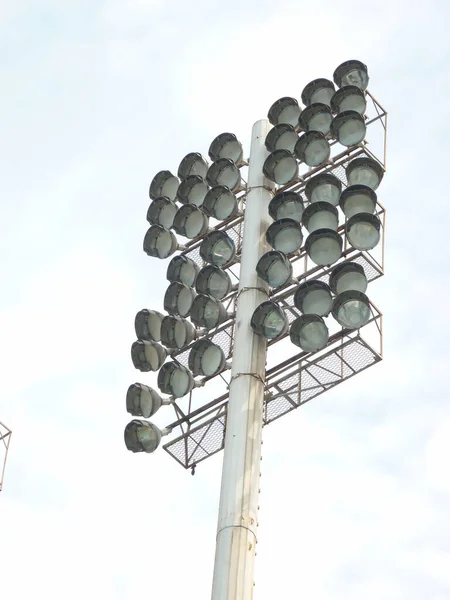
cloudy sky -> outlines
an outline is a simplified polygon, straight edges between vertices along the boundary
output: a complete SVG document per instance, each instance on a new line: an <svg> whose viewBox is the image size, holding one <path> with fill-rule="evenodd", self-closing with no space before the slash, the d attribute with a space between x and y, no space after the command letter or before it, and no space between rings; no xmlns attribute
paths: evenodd
<svg viewBox="0 0 450 600"><path fill-rule="evenodd" d="M130 599L138 596L203 599L210 595L222 455L201 463L194 478L163 451L147 456L127 454L123 442L125 392L130 383L149 380L134 370L129 355L135 312L144 307L162 310L166 262L149 259L142 251L150 179L160 168L174 169L188 151L207 152L210 141L222 131L233 131L247 145L253 121L264 117L271 103L285 94L299 98L304 85L316 77L330 77L338 63L356 57L369 65L372 92L389 111L388 172L378 193L388 212L386 276L372 285L370 296L385 314L385 361L264 429L264 436L255 599L306 597L310 600L447 600L450 596L450 474L450 414L447 335L450 325L447 303L449 201L447 197L450 74L447 0L392 0L388 3L268 1L62 0L0 0L0 60L2 91L0 98L2 207L0 324L2 380L0 419L14 430L3 490L0 495L0 588L5 598Z"/></svg>

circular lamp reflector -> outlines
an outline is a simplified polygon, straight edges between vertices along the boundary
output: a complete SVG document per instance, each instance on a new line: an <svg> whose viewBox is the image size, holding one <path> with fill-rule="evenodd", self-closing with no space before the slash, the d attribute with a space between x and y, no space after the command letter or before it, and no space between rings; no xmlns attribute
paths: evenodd
<svg viewBox="0 0 450 600"><path fill-rule="evenodd" d="M237 191L241 186L241 177L239 169L231 159L227 158L219 158L209 167L206 179L208 183L211 187L218 185L222 185L228 187L233 192Z"/></svg>
<svg viewBox="0 0 450 600"><path fill-rule="evenodd" d="M358 87L363 90L366 90L368 86L369 78L367 66L363 63L357 60L351 60L343 63L337 67L333 75L333 79L338 87L342 87L351 85Z"/></svg>
<svg viewBox="0 0 450 600"><path fill-rule="evenodd" d="M298 139L298 136L293 126L286 123L281 123L274 126L269 132L265 140L265 146L269 152L273 152L276 150L283 149L293 153L295 145Z"/></svg>
<svg viewBox="0 0 450 600"><path fill-rule="evenodd" d="M166 277L169 282L179 282L188 286L193 287L199 270L199 268L193 260L183 255L173 257L168 266Z"/></svg>
<svg viewBox="0 0 450 600"><path fill-rule="evenodd" d="M322 173L310 179L307 183L305 189L305 193L308 199L311 203L320 202L327 202L334 206L338 206L342 187L342 183L337 177L330 173Z"/></svg>
<svg viewBox="0 0 450 600"><path fill-rule="evenodd" d="M299 118L299 125L300 129L307 132L310 131L318 131L322 133L326 136L330 133L330 128L333 117L329 106L322 103L314 103L305 108Z"/></svg>
<svg viewBox="0 0 450 600"><path fill-rule="evenodd" d="M132 344L131 351L132 362L135 368L143 372L156 371L162 366L167 356L166 350L158 343L145 340L138 340Z"/></svg>
<svg viewBox="0 0 450 600"><path fill-rule="evenodd" d="M310 167L318 166L327 161L330 155L330 147L324 135L318 131L309 131L302 135L299 139L295 147L295 153L296 157Z"/></svg>
<svg viewBox="0 0 450 600"><path fill-rule="evenodd" d="M358 112L350 110L338 114L333 120L331 126L331 134L344 146L349 147L358 144L365 138L366 132L366 127L364 119Z"/></svg>
<svg viewBox="0 0 450 600"><path fill-rule="evenodd" d="M344 190L341 195L339 204L347 219L359 213L366 213L373 214L376 208L377 196L375 192L369 187L364 185L357 184L349 187Z"/></svg>
<svg viewBox="0 0 450 600"><path fill-rule="evenodd" d="M147 221L152 225L160 225L167 229L171 229L175 215L177 211L177 205L167 197L159 197L151 203L147 212Z"/></svg>
<svg viewBox="0 0 450 600"><path fill-rule="evenodd" d="M218 185L211 188L206 195L204 201L202 208L206 214L220 221L228 219L235 215L238 211L238 204L236 196L232 193L228 187L222 185Z"/></svg>
<svg viewBox="0 0 450 600"><path fill-rule="evenodd" d="M221 300L229 294L232 286L230 277L227 272L214 265L207 265L201 269L197 277L196 284L197 293L209 295L218 300Z"/></svg>
<svg viewBox="0 0 450 600"><path fill-rule="evenodd" d="M165 170L157 173L150 184L149 195L152 200L154 200L159 197L166 197L173 201L176 197L179 184L179 180L169 171Z"/></svg>
<svg viewBox="0 0 450 600"><path fill-rule="evenodd" d="M208 234L202 241L199 252L203 260L213 265L221 267L227 265L235 258L236 252L235 244L231 237L227 235L224 231L216 230Z"/></svg>
<svg viewBox="0 0 450 600"><path fill-rule="evenodd" d="M324 348L327 344L329 336L328 329L323 319L319 315L313 314L306 314L295 319L291 325L290 332L290 338L291 342L306 352L315 352Z"/></svg>
<svg viewBox="0 0 450 600"><path fill-rule="evenodd" d="M261 304L254 312L251 319L251 327L256 334L266 338L267 339L275 339L282 336L287 332L289 324L288 319L284 311L273 301L266 301Z"/></svg>
<svg viewBox="0 0 450 600"><path fill-rule="evenodd" d="M353 110L364 116L366 108L366 100L364 92L358 87L350 85L340 88L333 96L331 100L331 108L333 112L337 114L349 110Z"/></svg>
<svg viewBox="0 0 450 600"><path fill-rule="evenodd" d="M268 118L271 124L275 126L283 123L291 125L295 128L298 124L298 119L301 113L301 109L296 99L289 97L283 97L274 103L269 110L268 114Z"/></svg>
<svg viewBox="0 0 450 600"><path fill-rule="evenodd" d="M374 248L378 243L380 239L380 233L381 223L378 217L372 214L364 213L358 213L348 219L345 226L346 236L351 246L359 250L369 250Z"/></svg>
<svg viewBox="0 0 450 600"><path fill-rule="evenodd" d="M127 449L133 452L145 452L150 453L154 452L159 445L161 440L162 434L159 428L147 421L134 419L125 428L124 435L124 439Z"/></svg>
<svg viewBox="0 0 450 600"><path fill-rule="evenodd" d="M186 317L188 316L194 299L196 294L193 288L178 282L174 282L169 285L166 291L164 298L164 309L169 313L177 316Z"/></svg>
<svg viewBox="0 0 450 600"><path fill-rule="evenodd" d="M195 337L196 333L195 328L188 320L177 316L168 315L163 318L161 326L161 342L166 348L177 349L181 349L190 344Z"/></svg>
<svg viewBox="0 0 450 600"><path fill-rule="evenodd" d="M302 102L307 106L316 103L321 103L330 106L331 99L335 91L334 83L324 78L319 78L306 85L302 93Z"/></svg>
<svg viewBox="0 0 450 600"><path fill-rule="evenodd" d="M235 135L231 133L222 133L214 139L209 148L209 155L212 161L216 161L219 159L224 158L229 159L238 165L242 162L243 152L242 144L240 143Z"/></svg>
<svg viewBox="0 0 450 600"><path fill-rule="evenodd" d="M190 175L180 183L177 195L177 200L182 204L193 204L200 207L202 205L207 192L209 188L204 179L198 175Z"/></svg>
<svg viewBox="0 0 450 600"><path fill-rule="evenodd" d="M135 330L137 339L159 342L161 338L161 324L164 317L162 314L157 311L144 309L136 313L135 322Z"/></svg>
<svg viewBox="0 0 450 600"><path fill-rule="evenodd" d="M366 185L374 190L377 189L383 177L384 173L383 168L379 162L367 157L358 157L349 163L346 168L346 174L349 185L355 185L357 184Z"/></svg>
<svg viewBox="0 0 450 600"><path fill-rule="evenodd" d="M208 229L209 221L207 216L194 204L185 204L179 208L174 218L173 227L176 233L189 239L193 239L204 234Z"/></svg>
<svg viewBox="0 0 450 600"><path fill-rule="evenodd" d="M368 283L362 265L354 262L343 262L336 266L331 272L329 281L330 287L334 294L338 295L349 290L354 290L365 293Z"/></svg>
<svg viewBox="0 0 450 600"><path fill-rule="evenodd" d="M298 165L294 156L287 150L280 149L270 153L263 165L263 173L269 180L281 185L287 184L297 179L298 173Z"/></svg>
<svg viewBox="0 0 450 600"><path fill-rule="evenodd" d="M292 278L292 266L285 254L277 250L273 250L264 254L257 263L256 270L259 277L268 283L270 287L277 288L282 286L289 282Z"/></svg>
<svg viewBox="0 0 450 600"><path fill-rule="evenodd" d="M173 232L159 225L152 225L148 230L144 237L143 248L146 253L150 256L162 259L166 258L172 254L177 250L178 246L177 238Z"/></svg>
<svg viewBox="0 0 450 600"><path fill-rule="evenodd" d="M208 163L200 153L194 153L190 153L185 156L180 163L178 170L178 176L182 181L188 177L192 175L199 175L203 180L206 176L208 168Z"/></svg>
<svg viewBox="0 0 450 600"><path fill-rule="evenodd" d="M319 229L326 229L337 230L339 218L337 208L327 202L316 202L310 204L305 210L303 214L302 221L304 226L308 231L310 233Z"/></svg>
<svg viewBox="0 0 450 600"><path fill-rule="evenodd" d="M275 221L283 218L290 218L300 223L304 209L304 204L301 195L296 192L289 191L285 192L282 192L273 197L269 204L269 214Z"/></svg>
<svg viewBox="0 0 450 600"><path fill-rule="evenodd" d="M207 339L201 339L194 343L190 352L188 360L189 369L191 370L194 376L202 375L207 377L211 377L221 372L224 368L226 364L226 359L223 350L217 345Z"/></svg>
<svg viewBox="0 0 450 600"><path fill-rule="evenodd" d="M337 295L333 303L332 315L341 326L350 329L358 329L363 326L369 321L371 313L369 299L364 293L354 290L350 290Z"/></svg>
<svg viewBox="0 0 450 600"><path fill-rule="evenodd" d="M296 220L286 218L288 219L280 219L272 223L266 231L266 240L274 249L289 255L300 249L303 241L303 236L301 226Z"/></svg>
<svg viewBox="0 0 450 600"><path fill-rule="evenodd" d="M158 378L157 380L159 389L164 393L168 394L176 398L180 398L186 395L192 390L195 384L194 378L192 374L188 369L177 363L173 362L165 363L158 374Z"/></svg>
<svg viewBox="0 0 450 600"><path fill-rule="evenodd" d="M128 389L126 397L126 408L129 413L134 416L141 416L148 418L155 414L158 411L162 404L162 400L159 394L151 388L142 384L136 383L131 385Z"/></svg>
<svg viewBox="0 0 450 600"><path fill-rule="evenodd" d="M227 311L221 302L209 295L205 294L198 294L193 303L190 313L190 320L198 327L203 327L209 330L213 329L225 321L228 317Z"/></svg>
<svg viewBox="0 0 450 600"><path fill-rule="evenodd" d="M306 240L305 246L308 255L315 264L321 266L327 266L332 264L340 258L342 253L342 238L335 230L325 229L317 230L310 234Z"/></svg>
<svg viewBox="0 0 450 600"><path fill-rule="evenodd" d="M304 314L313 314L321 316L326 316L330 313L332 306L332 297L330 287L324 282L317 280L311 280L306 282L305 282L298 287L294 295L294 305Z"/></svg>

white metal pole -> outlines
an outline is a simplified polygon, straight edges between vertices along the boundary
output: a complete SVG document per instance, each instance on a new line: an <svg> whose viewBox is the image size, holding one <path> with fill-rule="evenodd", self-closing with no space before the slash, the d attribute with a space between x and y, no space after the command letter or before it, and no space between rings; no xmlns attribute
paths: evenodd
<svg viewBox="0 0 450 600"><path fill-rule="evenodd" d="M256 266L261 255L269 249L265 240L265 235L269 222L268 205L273 195L274 185L264 177L262 169L267 153L264 142L270 127L268 120L261 120L254 124L252 132L239 284L234 335L234 345L227 417L213 583L212 600L249 600L253 597L254 571L260 468L266 350L266 340L254 334L250 326L250 322L253 312L268 296L268 286L257 276Z"/></svg>

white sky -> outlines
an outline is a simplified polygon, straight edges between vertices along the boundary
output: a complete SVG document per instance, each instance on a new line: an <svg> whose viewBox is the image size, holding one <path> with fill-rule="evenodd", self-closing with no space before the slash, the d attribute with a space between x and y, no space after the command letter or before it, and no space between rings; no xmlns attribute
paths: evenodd
<svg viewBox="0 0 450 600"><path fill-rule="evenodd" d="M130 599L139 597L204 599L210 595L222 453L203 462L193 478L162 450L151 456L133 455L124 448L125 392L130 383L149 380L134 370L129 357L135 312L144 307L161 310L167 262L148 258L142 251L150 179L161 168L175 169L187 151L207 152L210 141L221 131L232 131L247 144L253 122L265 116L271 103L283 95L298 97L311 78L331 77L336 65L355 57L369 65L372 91L389 112L388 172L377 195L388 210L386 277L370 286L370 296L384 312L385 361L273 424L264 431L260 520L255 599L304 598L311 600L447 600L450 596L450 474L450 418L447 335L450 327L447 297L449 204L447 193L450 71L448 26L450 6L445 0L392 0L388 3L268 1L103 0L0 0L1 154L2 207L0 324L2 379L0 419L14 430L0 505L0 590L5 599Z"/></svg>

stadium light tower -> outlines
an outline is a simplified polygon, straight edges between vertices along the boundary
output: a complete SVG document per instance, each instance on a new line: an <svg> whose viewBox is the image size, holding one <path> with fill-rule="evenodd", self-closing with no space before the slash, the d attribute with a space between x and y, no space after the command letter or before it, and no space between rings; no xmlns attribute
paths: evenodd
<svg viewBox="0 0 450 600"><path fill-rule="evenodd" d="M0 464L0 492L2 491L7 457L12 433L10 429L0 422L0 448L2 452L2 458Z"/></svg>
<svg viewBox="0 0 450 600"><path fill-rule="evenodd" d="M213 140L208 153L211 163L196 151L182 158L175 177L170 170L159 171L150 184L149 228L144 239L144 250L150 257L171 258L167 271L168 287L164 297L165 314L144 308L135 317L136 340L131 347L132 364L142 372L158 372L157 384L164 397L146 384L134 383L127 391L126 408L136 418L125 427L125 444L131 452L155 452L164 437L177 430L182 433L162 447L192 473L198 463L224 448L224 453L212 593L212 600L250 600L253 595L262 427L381 360L382 356L382 314L366 294L369 283L383 275L385 211L376 193L385 171L386 112L367 90L369 78L366 65L353 59L335 69L333 80L319 78L306 85L301 95L304 109L296 98L282 97L269 108L268 117L253 125L249 160L244 160L242 145L233 133L222 133ZM367 148L367 129L377 123L382 125L381 160ZM176 420L162 428L144 419L164 412L166 404L175 410ZM201 389L213 379L226 385L225 393L211 401L209 393L200 402Z"/></svg>

